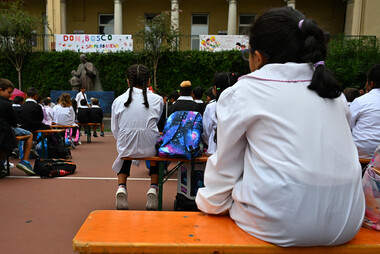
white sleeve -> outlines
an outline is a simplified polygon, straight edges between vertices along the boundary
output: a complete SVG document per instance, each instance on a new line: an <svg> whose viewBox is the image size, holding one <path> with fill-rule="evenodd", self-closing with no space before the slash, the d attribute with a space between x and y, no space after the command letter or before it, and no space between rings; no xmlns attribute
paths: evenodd
<svg viewBox="0 0 380 254"><path fill-rule="evenodd" d="M209 144L209 138L211 134L212 130L212 120L210 114L211 110L209 109L211 108L210 105L207 105L203 115L203 123L202 121L203 129L203 139L206 144Z"/></svg>
<svg viewBox="0 0 380 254"><path fill-rule="evenodd" d="M240 113L243 106L237 96L235 90L229 88L224 91L218 101L216 111L217 112L218 124L217 138L218 146L216 153L209 158L206 166L204 179L205 187L199 189L196 198L197 207L204 212L214 214L224 213L230 209L232 204L232 192L236 182L242 177L244 166L244 155L247 143L245 132L246 132L246 125L244 122L244 118Z"/></svg>
<svg viewBox="0 0 380 254"><path fill-rule="evenodd" d="M361 106L358 100L355 100L351 103L350 108L351 116L350 123L351 131L354 127L355 126L360 114Z"/></svg>
<svg viewBox="0 0 380 254"><path fill-rule="evenodd" d="M117 104L115 100L112 105L111 114L111 130L113 135L116 140L118 139L118 134L119 130L118 128L119 124L118 121Z"/></svg>

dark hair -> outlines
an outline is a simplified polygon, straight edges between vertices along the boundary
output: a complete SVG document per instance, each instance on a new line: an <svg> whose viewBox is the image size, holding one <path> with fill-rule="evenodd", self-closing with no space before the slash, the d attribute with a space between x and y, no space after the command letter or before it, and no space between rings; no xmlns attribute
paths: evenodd
<svg viewBox="0 0 380 254"><path fill-rule="evenodd" d="M47 106L48 105L51 103L51 99L46 97L46 98L43 99L43 104Z"/></svg>
<svg viewBox="0 0 380 254"><path fill-rule="evenodd" d="M222 92L227 88L231 86L235 83L236 83L236 80L233 78L232 73L228 72L219 72L221 73L216 73L213 80L213 84L216 88L216 100L218 100Z"/></svg>
<svg viewBox="0 0 380 254"><path fill-rule="evenodd" d="M171 92L168 98L171 99L177 100L179 97L178 91L175 90Z"/></svg>
<svg viewBox="0 0 380 254"><path fill-rule="evenodd" d="M42 104L43 102L43 97L42 96L38 96L36 101L38 101L36 102Z"/></svg>
<svg viewBox="0 0 380 254"><path fill-rule="evenodd" d="M128 99L124 104L125 107L128 107L132 101L132 97L133 87L141 87L144 99L144 104L146 108L149 108L149 105L147 97L147 88L150 76L150 72L148 68L144 65L140 64L137 64L130 66L127 71L127 74L130 86L129 95Z"/></svg>
<svg viewBox="0 0 380 254"><path fill-rule="evenodd" d="M372 82L374 83L373 88L380 88L380 64L376 64L371 67L372 68L368 71L367 76L367 80L368 82Z"/></svg>
<svg viewBox="0 0 380 254"><path fill-rule="evenodd" d="M87 105L87 100L85 99L81 99L80 101L80 105L85 106Z"/></svg>
<svg viewBox="0 0 380 254"><path fill-rule="evenodd" d="M250 30L250 34L249 43L252 51L256 50L263 54L266 58L266 63L284 63L288 62L303 63L315 63L325 60L327 53L327 48L324 33L314 20L310 19L306 19L302 13L290 7L283 7L270 9L256 20ZM323 98L335 98L339 97L342 91L340 86L333 74L323 65L318 65L315 69L312 80L308 88L317 92L318 95Z"/></svg>
<svg viewBox="0 0 380 254"><path fill-rule="evenodd" d="M0 89L4 90L3 91L9 88L10 86L13 90L14 88L14 86L12 82L7 79L0 78Z"/></svg>
<svg viewBox="0 0 380 254"><path fill-rule="evenodd" d="M16 96L13 100L13 104L21 104L24 100L24 98L20 96Z"/></svg>
<svg viewBox="0 0 380 254"><path fill-rule="evenodd" d="M99 101L98 98L91 98L91 101L92 105L99 105Z"/></svg>
<svg viewBox="0 0 380 254"><path fill-rule="evenodd" d="M215 96L213 92L212 93L213 87L211 87L207 89L205 93L206 95L206 96L210 97L210 101L211 100L215 99Z"/></svg>
<svg viewBox="0 0 380 254"><path fill-rule="evenodd" d="M27 97L31 98L39 94L38 93L38 92L36 88L32 87L30 87L29 89L28 87L27 93L26 91Z"/></svg>
<svg viewBox="0 0 380 254"><path fill-rule="evenodd" d="M182 87L180 85L179 92L180 90L180 95L183 96L190 96L192 91L192 86L188 86Z"/></svg>
<svg viewBox="0 0 380 254"><path fill-rule="evenodd" d="M200 86L198 86L193 89L193 93L195 98L200 100L200 98L201 100L204 92L204 89Z"/></svg>
<svg viewBox="0 0 380 254"><path fill-rule="evenodd" d="M350 102L351 102L356 98L360 96L360 92L359 89L355 88L346 88L343 92L345 96L347 101Z"/></svg>

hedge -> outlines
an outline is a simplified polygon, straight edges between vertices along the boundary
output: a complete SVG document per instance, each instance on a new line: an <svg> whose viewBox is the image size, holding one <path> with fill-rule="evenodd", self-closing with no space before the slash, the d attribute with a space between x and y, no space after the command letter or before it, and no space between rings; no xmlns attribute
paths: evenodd
<svg viewBox="0 0 380 254"><path fill-rule="evenodd" d="M180 83L185 80L191 80L193 87L201 86L206 89L212 86L213 77L216 72L229 71L245 74L249 72L248 62L243 60L239 51L210 52L196 51L183 51L179 52L168 52L162 55L159 64L157 75L158 90L168 94L173 90L177 90ZM371 66L380 61L379 42L375 37L364 37L348 40L343 37L338 37L330 42L328 56L326 60L326 66L335 73L343 88L348 87L364 87L366 79L366 73ZM22 90L26 91L28 87L33 86L37 88L43 96L48 96L51 90L72 90L68 81L71 77L71 71L76 69L79 64L79 53L67 51L65 52L35 52L25 58L22 73ZM122 93L127 89L126 76L126 71L129 66L136 63L148 65L146 55L142 52L122 52L118 53L99 54L95 53L87 54L87 58L98 68L104 91L115 91L116 96ZM0 77L10 79L17 87L17 72L7 59L0 55Z"/></svg>

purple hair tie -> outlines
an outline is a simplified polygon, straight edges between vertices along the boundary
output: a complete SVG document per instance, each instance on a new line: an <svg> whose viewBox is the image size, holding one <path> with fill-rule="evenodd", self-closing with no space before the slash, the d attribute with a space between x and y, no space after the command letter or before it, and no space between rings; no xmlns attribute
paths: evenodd
<svg viewBox="0 0 380 254"><path fill-rule="evenodd" d="M299 21L298 26L300 30L302 29L302 25L304 21L304 19L303 19Z"/></svg>
<svg viewBox="0 0 380 254"><path fill-rule="evenodd" d="M325 62L324 61L320 61L316 63L314 63L314 66L315 68L319 66L320 65L325 65Z"/></svg>

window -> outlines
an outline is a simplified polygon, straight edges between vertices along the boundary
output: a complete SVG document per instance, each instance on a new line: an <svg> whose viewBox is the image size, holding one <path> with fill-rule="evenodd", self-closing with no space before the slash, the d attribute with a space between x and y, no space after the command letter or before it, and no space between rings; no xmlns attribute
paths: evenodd
<svg viewBox="0 0 380 254"><path fill-rule="evenodd" d="M249 35L249 30L252 23L255 19L255 15L251 14L240 14L239 17L239 35Z"/></svg>
<svg viewBox="0 0 380 254"><path fill-rule="evenodd" d="M99 34L114 34L114 15L112 14L99 14Z"/></svg>
<svg viewBox="0 0 380 254"><path fill-rule="evenodd" d="M191 36L191 49L194 50L199 50L199 42L200 44L199 38L200 37L196 35L207 35L208 33L208 15L206 14L194 14L192 15Z"/></svg>

